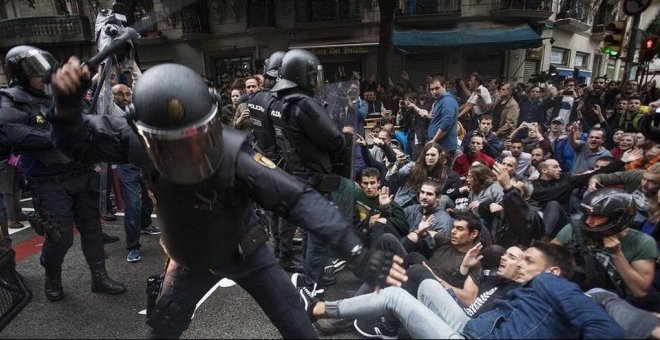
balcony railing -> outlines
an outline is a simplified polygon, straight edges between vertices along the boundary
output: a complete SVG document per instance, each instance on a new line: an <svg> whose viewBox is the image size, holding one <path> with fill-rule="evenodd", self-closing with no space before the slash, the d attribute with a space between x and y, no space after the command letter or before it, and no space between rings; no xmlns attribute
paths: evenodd
<svg viewBox="0 0 660 340"><path fill-rule="evenodd" d="M341 21L361 20L360 5L360 0L339 0L335 1L321 0L296 0L296 23L303 23L324 22Z"/></svg>
<svg viewBox="0 0 660 340"><path fill-rule="evenodd" d="M398 16L410 16L433 15L460 14L461 10L461 0L410 0L404 2L404 8L398 8Z"/></svg>
<svg viewBox="0 0 660 340"><path fill-rule="evenodd" d="M551 5L552 7L552 0L496 0L492 3L491 12L494 16L527 20L538 21L548 19L552 14Z"/></svg>
<svg viewBox="0 0 660 340"><path fill-rule="evenodd" d="M502 0L498 1L494 1L492 4L492 12L512 10L540 11L551 11L552 0Z"/></svg>
<svg viewBox="0 0 660 340"><path fill-rule="evenodd" d="M0 47L7 47L24 44L44 44L92 42L93 38L89 18L81 16L46 16L44 17L25 17L0 20Z"/></svg>
<svg viewBox="0 0 660 340"><path fill-rule="evenodd" d="M585 23L589 23L589 19L590 9L588 2L584 0L564 0L561 5L560 12L556 15L557 20L564 19L573 19Z"/></svg>

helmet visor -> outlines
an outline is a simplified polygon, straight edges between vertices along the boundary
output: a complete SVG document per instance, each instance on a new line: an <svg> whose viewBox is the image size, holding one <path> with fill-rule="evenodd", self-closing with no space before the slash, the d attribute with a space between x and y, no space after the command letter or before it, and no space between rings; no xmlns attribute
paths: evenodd
<svg viewBox="0 0 660 340"><path fill-rule="evenodd" d="M19 66L24 74L28 77L36 77L38 76L43 77L48 71L54 67L57 63L54 57L48 53L44 53L38 50L32 50L25 52L25 57L20 57Z"/></svg>
<svg viewBox="0 0 660 340"><path fill-rule="evenodd" d="M190 126L174 130L165 130L147 126L136 122L136 127L143 143L154 165L163 177L174 183L184 185L198 183L212 176L220 165L223 154L222 123L218 116L218 106L214 105L209 115L201 121Z"/></svg>

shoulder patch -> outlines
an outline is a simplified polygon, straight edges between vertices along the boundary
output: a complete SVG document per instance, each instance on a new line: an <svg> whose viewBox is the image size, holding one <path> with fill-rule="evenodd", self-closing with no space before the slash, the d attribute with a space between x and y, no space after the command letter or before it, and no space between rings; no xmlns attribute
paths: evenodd
<svg viewBox="0 0 660 340"><path fill-rule="evenodd" d="M266 167L271 169L275 169L276 167L275 162L274 164L271 160L259 153L257 153L253 155L253 159L258 163Z"/></svg>

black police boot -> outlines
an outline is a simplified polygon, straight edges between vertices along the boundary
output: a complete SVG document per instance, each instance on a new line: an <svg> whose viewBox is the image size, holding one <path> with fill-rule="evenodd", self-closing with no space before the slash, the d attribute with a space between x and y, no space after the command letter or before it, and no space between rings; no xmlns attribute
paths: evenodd
<svg viewBox="0 0 660 340"><path fill-rule="evenodd" d="M296 260L293 256L286 256L280 255L279 264L285 271L293 273L301 273L303 272L303 268L300 262Z"/></svg>
<svg viewBox="0 0 660 340"><path fill-rule="evenodd" d="M46 268L45 273L45 292L46 298L50 301L58 301L62 299L64 295L61 278L61 273L62 269L60 266L55 268Z"/></svg>
<svg viewBox="0 0 660 340"><path fill-rule="evenodd" d="M106 269L104 261L100 261L91 265L90 266L92 277L92 292L96 293L119 294L126 292L126 286L120 282L116 281L109 277Z"/></svg>

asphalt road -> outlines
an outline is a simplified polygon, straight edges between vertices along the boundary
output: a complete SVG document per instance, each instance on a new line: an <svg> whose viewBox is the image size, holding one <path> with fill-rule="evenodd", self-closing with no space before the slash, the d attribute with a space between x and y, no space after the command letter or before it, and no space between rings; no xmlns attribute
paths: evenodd
<svg viewBox="0 0 660 340"><path fill-rule="evenodd" d="M142 261L135 263L127 263L122 217L117 221L104 224L104 232L121 238L119 242L106 244L107 266L110 276L125 283L129 289L125 294L114 296L92 293L90 273L80 248L80 236L76 235L73 246L67 254L63 267L63 284L66 296L63 300L56 302L46 300L43 291L44 273L39 261L41 239L28 227L13 232L12 237L15 249L20 246L22 257L17 264L17 269L23 276L27 285L33 291L33 299L26 307L0 334L0 338L143 338L146 332L145 317L141 312L146 308L146 280L149 275L161 272L166 259L158 243L159 236L142 235ZM184 334L183 338L282 338L278 332L250 296L238 286L218 288L198 309L190 327ZM350 296L359 287L359 282L347 269L337 274L338 283L327 290L327 299L331 300ZM362 338L356 331L336 334L334 338Z"/></svg>

